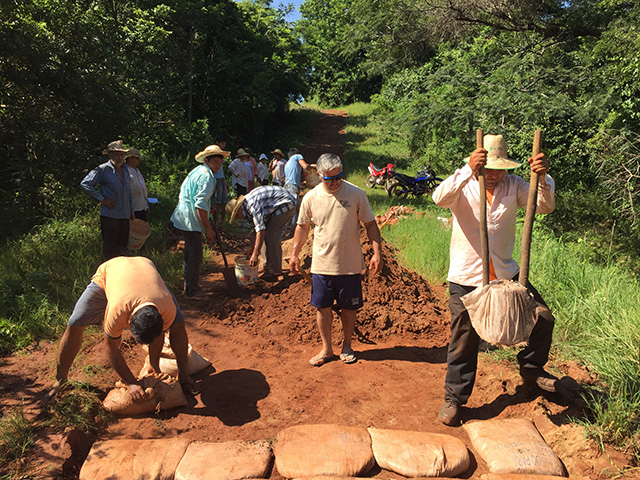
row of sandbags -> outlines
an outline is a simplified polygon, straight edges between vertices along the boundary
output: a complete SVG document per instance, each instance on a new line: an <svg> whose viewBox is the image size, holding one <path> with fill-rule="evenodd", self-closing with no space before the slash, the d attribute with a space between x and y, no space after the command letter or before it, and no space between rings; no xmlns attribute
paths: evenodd
<svg viewBox="0 0 640 480"><path fill-rule="evenodd" d="M275 456L275 467L280 475L285 478L334 477L356 477L367 474L377 463L380 468L408 477L453 477L467 471L470 465L470 454L462 441L450 435L423 432L331 425L300 425L281 430L274 440L242 441L219 443L191 442L177 438L148 440L113 440L95 443L83 466L80 475L80 480L115 479L235 480L268 478L272 461ZM534 475L536 480L544 480L566 476L564 466L530 421L521 419L475 421L465 425L474 447L486 462L492 474L520 474L524 477L492 477L487 480L526 480L528 475Z"/></svg>

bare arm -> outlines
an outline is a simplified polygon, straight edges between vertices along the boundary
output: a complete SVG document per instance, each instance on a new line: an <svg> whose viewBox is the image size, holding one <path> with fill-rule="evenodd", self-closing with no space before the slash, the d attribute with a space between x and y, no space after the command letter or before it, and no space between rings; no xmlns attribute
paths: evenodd
<svg viewBox="0 0 640 480"><path fill-rule="evenodd" d="M300 263L299 256L298 256L302 248L306 242L310 228L310 224L303 225L297 225L295 230L290 261L290 269L292 273L299 273Z"/></svg>
<svg viewBox="0 0 640 480"><path fill-rule="evenodd" d="M161 373L159 364L159 360L162 349L164 342L164 335L160 335L149 344L149 362L152 368L159 374Z"/></svg>
<svg viewBox="0 0 640 480"><path fill-rule="evenodd" d="M262 230L257 232L255 236L255 241L254 246L249 262L250 266L254 266L258 265L258 260L260 253L266 234L266 230Z"/></svg>
<svg viewBox="0 0 640 480"><path fill-rule="evenodd" d="M209 221L208 211L196 207L196 210L198 217L205 229L205 236L210 242L214 242L214 233Z"/></svg>
<svg viewBox="0 0 640 480"><path fill-rule="evenodd" d="M188 371L188 338L184 322L179 324L173 323L169 330L169 334L170 344L176 358L178 369L178 382L185 384L193 383Z"/></svg>
<svg viewBox="0 0 640 480"><path fill-rule="evenodd" d="M372 244L373 250L373 254L369 264L369 270L375 274L379 274L382 270L381 236L377 224L374 219L373 221L364 224L367 232L368 237Z"/></svg>
<svg viewBox="0 0 640 480"><path fill-rule="evenodd" d="M139 384L126 363L120 350L121 338L115 339L105 336L105 346L110 364L126 385L131 396L134 401L138 402L146 399L147 395Z"/></svg>

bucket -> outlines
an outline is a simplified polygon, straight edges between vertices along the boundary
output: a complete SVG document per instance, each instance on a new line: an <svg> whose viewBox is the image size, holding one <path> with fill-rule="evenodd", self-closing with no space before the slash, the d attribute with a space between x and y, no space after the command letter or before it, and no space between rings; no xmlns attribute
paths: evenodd
<svg viewBox="0 0 640 480"><path fill-rule="evenodd" d="M146 240L151 234L151 228L149 224L143 220L139 219L135 219L130 222L130 226L129 237L127 246L129 250L138 250L142 247Z"/></svg>
<svg viewBox="0 0 640 480"><path fill-rule="evenodd" d="M258 266L253 267L249 265L249 260L243 256L239 256L235 258L235 273L238 284L242 286L247 285L253 283L257 280L258 272Z"/></svg>

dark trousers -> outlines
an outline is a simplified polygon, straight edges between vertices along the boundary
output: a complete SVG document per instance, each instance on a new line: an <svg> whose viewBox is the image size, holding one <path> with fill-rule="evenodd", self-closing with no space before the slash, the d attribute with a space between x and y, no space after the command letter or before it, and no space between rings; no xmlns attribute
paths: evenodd
<svg viewBox="0 0 640 480"><path fill-rule="evenodd" d="M103 241L103 261L122 255L126 252L128 243L130 219L117 219L101 216L100 221L101 233Z"/></svg>
<svg viewBox="0 0 640 480"><path fill-rule="evenodd" d="M202 233L198 231L181 231L185 243L183 252L184 254L183 266L184 270L184 293L188 296L195 295L199 289L199 274L203 256L203 242Z"/></svg>
<svg viewBox="0 0 640 480"><path fill-rule="evenodd" d="M134 215L136 219L140 219L146 221L144 222L148 222L148 213L146 210L143 210L139 211L134 211Z"/></svg>
<svg viewBox="0 0 640 480"><path fill-rule="evenodd" d="M466 404L472 392L476 376L478 352L480 338L472 326L469 314L460 298L473 290L477 287L465 286L450 282L449 287L450 293L449 306L451 314L451 337L448 349L447 362L447 372L445 382L445 400L461 405ZM521 369L542 369L547 362L552 340L552 333L555 320L551 312L538 292L529 282L526 287L531 291L538 306L538 317L527 346L518 353L517 358Z"/></svg>

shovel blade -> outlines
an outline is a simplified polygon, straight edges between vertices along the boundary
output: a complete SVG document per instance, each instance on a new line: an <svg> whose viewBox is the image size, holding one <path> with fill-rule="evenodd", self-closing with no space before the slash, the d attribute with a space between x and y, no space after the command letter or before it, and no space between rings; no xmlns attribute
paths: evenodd
<svg viewBox="0 0 640 480"><path fill-rule="evenodd" d="M230 296L234 296L238 294L239 288L235 274L234 268L230 267L225 267L223 271L224 280L225 280L226 287Z"/></svg>

